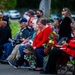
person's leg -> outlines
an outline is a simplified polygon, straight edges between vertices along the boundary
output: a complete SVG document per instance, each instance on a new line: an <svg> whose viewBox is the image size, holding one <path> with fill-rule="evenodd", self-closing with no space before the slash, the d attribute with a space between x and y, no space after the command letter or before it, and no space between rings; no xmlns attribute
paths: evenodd
<svg viewBox="0 0 75 75"><path fill-rule="evenodd" d="M12 61L13 61L16 56L16 55L18 52L18 51L20 44L16 45L14 49L13 49L11 53L8 57L7 60Z"/></svg>
<svg viewBox="0 0 75 75"><path fill-rule="evenodd" d="M20 45L19 48L20 55L24 54L23 53L23 51L25 47L25 45Z"/></svg>
<svg viewBox="0 0 75 75"><path fill-rule="evenodd" d="M57 50L53 49L55 50L51 50L49 54L49 58L46 66L46 71L52 74L56 74L57 72L56 66L57 62L57 61L62 55L63 51L61 50L55 49Z"/></svg>
<svg viewBox="0 0 75 75"><path fill-rule="evenodd" d="M0 58L1 60L1 56L3 55L3 48L4 50L3 45L0 45Z"/></svg>
<svg viewBox="0 0 75 75"><path fill-rule="evenodd" d="M12 65L14 68L18 68L18 66L22 66L24 63L25 61L25 66L29 66L29 62L26 60L24 58L25 53L23 53L21 57L17 60L12 63Z"/></svg>
<svg viewBox="0 0 75 75"><path fill-rule="evenodd" d="M4 54L2 55L2 59L4 59L4 60L10 55L13 48L11 43L8 43L4 44Z"/></svg>
<svg viewBox="0 0 75 75"><path fill-rule="evenodd" d="M26 65L30 65L29 64L24 58L25 53L23 53L21 57L16 61L16 63L18 66L22 66L25 61Z"/></svg>
<svg viewBox="0 0 75 75"><path fill-rule="evenodd" d="M43 52L44 48L39 48L35 50L36 57L36 61L37 67L43 68L43 63L44 51Z"/></svg>

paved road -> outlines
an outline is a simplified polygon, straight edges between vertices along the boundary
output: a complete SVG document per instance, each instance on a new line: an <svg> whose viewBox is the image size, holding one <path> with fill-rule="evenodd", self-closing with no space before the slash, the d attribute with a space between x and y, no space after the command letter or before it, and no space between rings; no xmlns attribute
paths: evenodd
<svg viewBox="0 0 75 75"><path fill-rule="evenodd" d="M32 71L28 69L21 69L23 68L16 69L9 65L4 64L0 64L0 75L41 75L38 71ZM45 74L41 74L43 75Z"/></svg>
<svg viewBox="0 0 75 75"><path fill-rule="evenodd" d="M25 69L20 68L16 69L11 66L7 64L0 64L0 75L45 75L47 74L41 74L37 71L33 71L28 69L23 68ZM68 75L72 75L69 71L67 74ZM46 75L50 75L51 74L49 74ZM63 71L62 70L62 72L63 72ZM60 75L60 74L59 73L59 75Z"/></svg>

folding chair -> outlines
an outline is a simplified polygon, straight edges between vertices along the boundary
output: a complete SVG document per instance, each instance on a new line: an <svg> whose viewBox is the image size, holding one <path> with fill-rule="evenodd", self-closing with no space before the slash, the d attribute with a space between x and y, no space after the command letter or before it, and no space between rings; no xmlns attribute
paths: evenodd
<svg viewBox="0 0 75 75"><path fill-rule="evenodd" d="M74 75L75 75L75 51L72 51L73 55L74 56L71 56L67 54L64 53L60 59L59 58L57 65L58 63L57 68L62 74L62 75L65 75L68 71L73 73L71 74ZM66 37L64 37L60 39L58 43L60 45L61 45L63 41L67 41L69 39ZM65 72L62 71L63 69L64 66L64 70ZM68 61L69 63L71 66L68 65ZM64 73L62 73L62 72L63 72Z"/></svg>
<svg viewBox="0 0 75 75"><path fill-rule="evenodd" d="M74 51L74 57L67 54L65 55L64 53L63 56L61 57L61 59L58 60L58 65L57 65L57 69L60 71L60 73L62 73L61 75L64 75L66 74L69 72L71 75L75 75L75 51ZM63 65L65 68L63 69ZM68 64L70 64L68 65ZM69 65L71 65L69 66ZM71 73L70 72L71 72Z"/></svg>
<svg viewBox="0 0 75 75"><path fill-rule="evenodd" d="M61 45L63 41L67 41L69 39L66 37L62 37L58 42L59 45Z"/></svg>

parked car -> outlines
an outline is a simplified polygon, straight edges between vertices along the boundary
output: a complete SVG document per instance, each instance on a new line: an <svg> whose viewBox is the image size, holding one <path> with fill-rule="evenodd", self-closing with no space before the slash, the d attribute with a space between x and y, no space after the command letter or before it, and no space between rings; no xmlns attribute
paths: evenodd
<svg viewBox="0 0 75 75"><path fill-rule="evenodd" d="M8 10L4 10L6 11L2 11L2 13L4 16L8 16L9 18L9 14Z"/></svg>
<svg viewBox="0 0 75 75"><path fill-rule="evenodd" d="M29 11L25 11L23 15L23 17L27 19L28 20L29 19L28 12Z"/></svg>
<svg viewBox="0 0 75 75"><path fill-rule="evenodd" d="M75 19L75 14L72 14L71 16L74 21Z"/></svg>
<svg viewBox="0 0 75 75"><path fill-rule="evenodd" d="M1 14L2 14L1 10L0 13Z"/></svg>
<svg viewBox="0 0 75 75"><path fill-rule="evenodd" d="M19 11L17 10L9 10L9 17L12 19L19 19L21 16Z"/></svg>
<svg viewBox="0 0 75 75"><path fill-rule="evenodd" d="M55 18L61 19L61 15L59 14L51 14L50 16L50 20L53 22Z"/></svg>

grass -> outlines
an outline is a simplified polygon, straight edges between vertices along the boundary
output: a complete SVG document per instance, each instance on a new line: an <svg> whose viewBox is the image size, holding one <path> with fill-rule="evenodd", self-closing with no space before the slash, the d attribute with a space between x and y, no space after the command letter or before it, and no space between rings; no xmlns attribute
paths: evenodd
<svg viewBox="0 0 75 75"><path fill-rule="evenodd" d="M20 29L20 25L19 25L18 21L12 21L10 25L10 26L12 33L12 39Z"/></svg>

